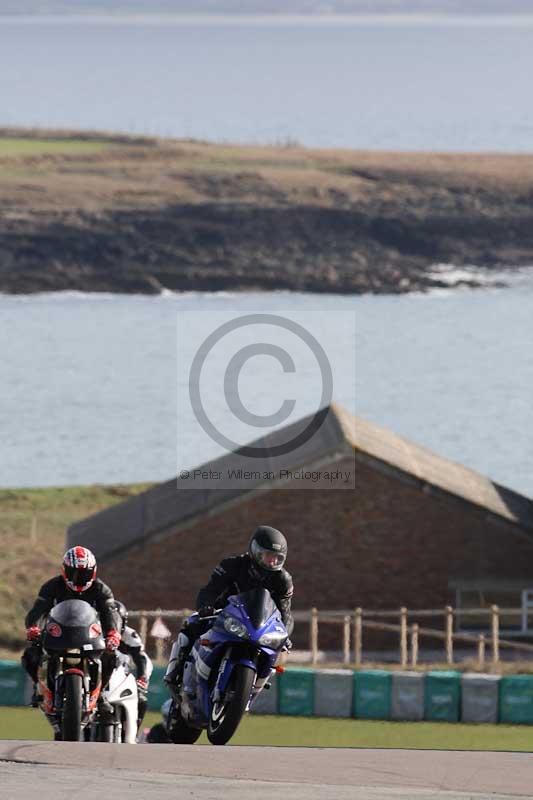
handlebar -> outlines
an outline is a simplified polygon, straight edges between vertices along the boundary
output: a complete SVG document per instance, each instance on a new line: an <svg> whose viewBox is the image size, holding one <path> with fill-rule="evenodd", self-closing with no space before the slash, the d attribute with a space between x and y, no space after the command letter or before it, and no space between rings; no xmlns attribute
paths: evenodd
<svg viewBox="0 0 533 800"><path fill-rule="evenodd" d="M224 610L222 609L215 609L213 614L212 615L204 616L199 616L198 612L194 612L198 617L198 619L205 620L214 619Z"/></svg>

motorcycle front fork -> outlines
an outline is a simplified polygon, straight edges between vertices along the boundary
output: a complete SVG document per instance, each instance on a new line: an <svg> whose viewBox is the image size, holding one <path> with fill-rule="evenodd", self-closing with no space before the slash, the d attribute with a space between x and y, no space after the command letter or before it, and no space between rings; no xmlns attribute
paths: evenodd
<svg viewBox="0 0 533 800"><path fill-rule="evenodd" d="M269 685L268 682L270 678L275 671L274 669L271 669L269 673L266 676L262 677L257 676L252 689L252 697L255 697L265 686Z"/></svg>
<svg viewBox="0 0 533 800"><path fill-rule="evenodd" d="M222 696L222 692L220 686L220 682L225 671L226 666L229 660L231 653L231 649L229 649L222 659L219 666L218 672L217 681L214 688L213 695L213 702L219 702Z"/></svg>

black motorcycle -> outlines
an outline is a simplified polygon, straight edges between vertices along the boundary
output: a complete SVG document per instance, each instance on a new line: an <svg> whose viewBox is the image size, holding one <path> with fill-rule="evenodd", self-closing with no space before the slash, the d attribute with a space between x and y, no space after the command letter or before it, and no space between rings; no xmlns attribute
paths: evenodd
<svg viewBox="0 0 533 800"><path fill-rule="evenodd" d="M100 657L105 648L105 642L97 613L93 607L83 600L74 599L60 602L51 610L43 630L41 640L43 655L39 672L39 691L42 697L40 707L56 732L56 737L68 741L80 741L83 730L94 714L102 686L102 667Z"/></svg>

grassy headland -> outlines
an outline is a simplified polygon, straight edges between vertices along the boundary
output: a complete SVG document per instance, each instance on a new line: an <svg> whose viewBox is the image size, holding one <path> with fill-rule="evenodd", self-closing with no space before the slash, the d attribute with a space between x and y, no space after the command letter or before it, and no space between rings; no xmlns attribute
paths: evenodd
<svg viewBox="0 0 533 800"><path fill-rule="evenodd" d="M10 651L16 651L22 646L24 639L24 617L43 582L58 572L65 546L65 532L70 523L139 492L149 485L130 486L98 486L40 489L0 490L0 657L7 657Z"/></svg>
<svg viewBox="0 0 533 800"><path fill-rule="evenodd" d="M0 133L0 292L17 293L71 289L86 291L157 292L161 290L282 289L343 293L411 291L442 285L430 269L436 262L492 267L533 264L533 156L383 153L308 149L297 146L242 146L121 136L2 129Z"/></svg>

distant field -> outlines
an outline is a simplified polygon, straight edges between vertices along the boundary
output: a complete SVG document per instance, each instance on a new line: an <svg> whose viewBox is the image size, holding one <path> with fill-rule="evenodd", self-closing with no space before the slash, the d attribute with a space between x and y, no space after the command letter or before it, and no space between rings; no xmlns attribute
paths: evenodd
<svg viewBox="0 0 533 800"><path fill-rule="evenodd" d="M247 716L231 741L235 745L385 748L523 751L530 752L533 748L533 731L528 727L496 725L473 725L438 723L404 723L313 718L275 717L257 717ZM41 713L32 709L2 707L0 711L0 738L19 739L51 739L51 729ZM148 713L145 719L147 728L162 719L158 713ZM207 744L207 737L203 733L198 744Z"/></svg>
<svg viewBox="0 0 533 800"><path fill-rule="evenodd" d="M78 141L70 139L53 139L5 138L0 138L0 157L21 155L24 156L54 154L79 154L99 152L109 147L109 143L100 141Z"/></svg>
<svg viewBox="0 0 533 800"><path fill-rule="evenodd" d="M43 582L59 572L61 558L65 548L65 532L70 523L120 501L146 488L148 484L133 486L98 486L40 489L0 490L0 540L2 544L0 551L0 657L14 657L8 650L19 648L23 643L24 626L23 622L25 614Z"/></svg>

